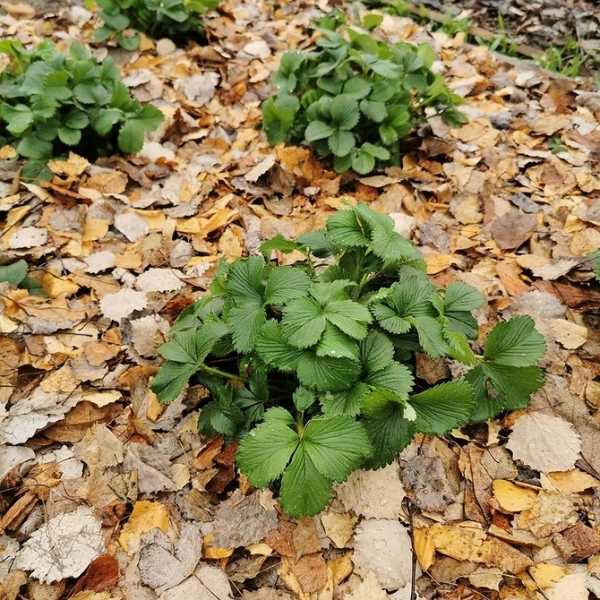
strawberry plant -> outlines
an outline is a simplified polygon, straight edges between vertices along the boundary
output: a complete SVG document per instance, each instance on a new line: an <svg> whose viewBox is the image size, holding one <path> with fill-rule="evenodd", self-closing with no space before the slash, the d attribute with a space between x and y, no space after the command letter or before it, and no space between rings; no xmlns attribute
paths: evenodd
<svg viewBox="0 0 600 600"><path fill-rule="evenodd" d="M207 293L184 311L175 322L168 342L159 349L165 361L150 385L162 403L169 403L183 393L190 379L207 387L213 397L200 410L199 431L241 440L236 463L255 487L278 486L283 507L290 516L312 515L323 509L329 500L333 483L343 481L358 467L378 468L390 462L417 432L441 435L472 420L485 420L506 409L523 408L531 394L541 386L544 377L537 364L546 348L530 317L517 317L496 326L487 337L482 354L477 352L478 326L472 312L485 302L481 293L459 280L442 289L429 282L419 250L395 232L392 220L360 204L329 216L325 229L290 240L279 236L261 246L262 254L221 264ZM416 351L434 358L446 357L465 364L466 376L431 387L413 374ZM269 258L274 251L300 251L305 259L293 266L279 266Z"/></svg>
<svg viewBox="0 0 600 600"><path fill-rule="evenodd" d="M29 267L26 261L22 259L8 265L0 266L0 283L7 283L27 290L33 294L44 295L43 289L37 281L28 276Z"/></svg>
<svg viewBox="0 0 600 600"><path fill-rule="evenodd" d="M342 26L332 30L323 27L323 20L314 47L302 52L286 52L272 81L279 91L263 103L263 128L270 143L309 144L319 156L332 158L334 167L339 173L351 169L363 175L372 171L379 165L398 164L403 150L402 141L411 136L431 115L440 114L448 124L456 125L464 122L464 116L455 108L461 99L449 90L442 76L433 72L431 67L435 57L432 48L426 44L414 45L408 43L388 44L357 28Z"/></svg>
<svg viewBox="0 0 600 600"><path fill-rule="evenodd" d="M143 105L131 96L128 89L120 80L119 71L110 59L99 62L80 44L74 43L67 54L60 53L50 42L43 42L31 50L26 50L17 40L0 41L0 52L10 56L10 64L0 75L0 144L14 144L19 155L30 160L24 170L24 177L48 175L45 165L49 159L72 149L79 154L92 158L118 150L127 153L135 153L142 148L145 133L158 128L163 118L161 111L149 104Z"/></svg>
<svg viewBox="0 0 600 600"><path fill-rule="evenodd" d="M217 7L220 0L96 0L101 10L100 15L103 25L97 29L95 38L97 42L103 42L110 38L115 38L122 47L129 50L135 50L139 44L139 34L130 30L143 31L152 37L158 38L162 37L177 38L201 34L203 30L202 15L206 12Z"/></svg>

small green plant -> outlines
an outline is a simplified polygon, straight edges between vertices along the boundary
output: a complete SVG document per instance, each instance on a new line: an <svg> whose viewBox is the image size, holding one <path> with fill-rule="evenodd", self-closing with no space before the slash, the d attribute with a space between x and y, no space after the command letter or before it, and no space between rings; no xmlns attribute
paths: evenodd
<svg viewBox="0 0 600 600"><path fill-rule="evenodd" d="M377 165L398 164L402 153L401 140L412 134L428 117L427 108L434 114L440 114L449 124L460 124L466 120L456 108L461 99L449 90L442 76L431 71L435 56L430 46L423 44L417 46L405 43L390 45L359 29L343 26L334 31L321 28L315 47L303 52L289 52L284 54L272 81L280 91L263 103L263 127L270 143L310 144L320 157L333 157L333 167L340 173L351 169L360 174L370 173Z"/></svg>
<svg viewBox="0 0 600 600"><path fill-rule="evenodd" d="M507 33L503 17L499 13L498 18L498 33L490 40L475 35L475 41L480 45L485 45L489 46L491 50L497 52L514 57L519 56L519 49L518 44L509 37Z"/></svg>
<svg viewBox="0 0 600 600"><path fill-rule="evenodd" d="M21 288L26 289L33 294L40 295L44 295L44 292L40 284L36 281L28 276L28 265L26 261L22 259L8 265L0 266L0 283L8 283Z"/></svg>
<svg viewBox="0 0 600 600"><path fill-rule="evenodd" d="M128 88L120 81L119 71L110 59L98 63L81 44L74 43L67 55L60 53L50 42L43 42L31 50L26 50L17 40L0 41L0 52L9 55L11 63L0 75L0 144L14 144L19 155L29 160L23 172L25 178L49 177L46 165L48 159L61 155L70 149L84 156L92 157L118 150L127 153L135 153L142 148L145 133L157 129L163 118L161 111L150 105L142 105L130 95Z"/></svg>
<svg viewBox="0 0 600 600"><path fill-rule="evenodd" d="M566 146L565 146L561 137L559 136L554 136L548 140L548 147L550 151L554 154L558 154L567 150Z"/></svg>
<svg viewBox="0 0 600 600"><path fill-rule="evenodd" d="M129 50L135 50L139 45L139 34L132 30L144 32L155 38L166 37L178 39L202 34L203 30L202 15L218 6L220 0L96 0L101 10L100 15L103 24L96 32L96 42L102 42L114 37L122 47Z"/></svg>
<svg viewBox="0 0 600 600"><path fill-rule="evenodd" d="M479 291L459 281L438 289L428 280L420 253L410 242L395 233L392 220L361 205L331 215L325 229L307 234L293 241L279 236L261 246L262 254L220 265L208 293L181 313L160 353L166 359L150 386L163 404L175 400L185 389L191 377L208 388L213 397L202 409L198 424L201 432L240 440L237 465L255 487L278 486L283 509L291 516L313 515L327 506L333 483L344 481L355 468L378 468L389 463L417 432L441 435L472 420L485 420L504 410L526 407L529 395L541 386L544 373L535 365L545 351L544 341L529 317L517 317L496 326L488 336L482 354L476 354L470 346L478 337L478 326L472 312L485 302ZM450 357L467 365L467 376L431 387L413 375L415 352L424 352L433 358ZM269 259L273 251L303 253L306 259L294 266L278 266Z"/></svg>
<svg viewBox="0 0 600 600"><path fill-rule="evenodd" d="M468 34L472 25L470 19L467 17L461 18L448 14L439 27L440 30L452 37L460 33Z"/></svg>
<svg viewBox="0 0 600 600"><path fill-rule="evenodd" d="M539 65L545 68L562 74L569 77L576 77L581 74L585 64L590 58L575 38L568 38L563 45L549 46L538 60Z"/></svg>

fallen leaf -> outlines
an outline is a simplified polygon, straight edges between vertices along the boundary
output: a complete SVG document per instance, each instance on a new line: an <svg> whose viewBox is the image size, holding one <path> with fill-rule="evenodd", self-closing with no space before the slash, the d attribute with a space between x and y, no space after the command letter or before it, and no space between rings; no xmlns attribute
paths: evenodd
<svg viewBox="0 0 600 600"><path fill-rule="evenodd" d="M537 492L530 488L519 486L509 481L498 479L493 481L492 487L494 495L500 506L504 510L510 512L518 512L529 509L534 505L537 498Z"/></svg>
<svg viewBox="0 0 600 600"><path fill-rule="evenodd" d="M588 474L578 469L574 469L569 471L548 473L547 477L553 487L558 490L567 495L580 493L588 489L595 488L600 486L600 481ZM544 480L542 479L542 485Z"/></svg>
<svg viewBox="0 0 600 600"><path fill-rule="evenodd" d="M140 500L135 503L133 510L119 537L119 543L124 550L131 554L135 552L139 547L141 535L150 531L155 528L160 529L163 533L167 531L170 525L169 515L166 507L159 502Z"/></svg>
<svg viewBox="0 0 600 600"><path fill-rule="evenodd" d="M139 553L138 567L141 581L146 585L160 593L177 585L192 574L201 558L202 544L202 538L199 527L191 523L185 523L182 527L175 542L171 541L162 531L155 529L152 542L144 544Z"/></svg>
<svg viewBox="0 0 600 600"><path fill-rule="evenodd" d="M159 597L160 600L231 600L233 597L231 593L231 587L226 575L219 568L205 564L200 564L191 576L181 583L163 592Z"/></svg>
<svg viewBox="0 0 600 600"><path fill-rule="evenodd" d="M110 589L115 586L119 578L119 565L117 560L111 555L106 554L98 557L92 561L83 575L76 583L71 593L76 593L80 590L90 590L94 592L100 592Z"/></svg>
<svg viewBox="0 0 600 600"><path fill-rule="evenodd" d="M435 524L430 528L433 543L437 551L458 561L470 561L476 563L482 563L488 566L496 566L502 570L517 574L529 567L533 563L527 556L503 541L493 537L488 537L482 529L471 524L466 523L458 526Z"/></svg>
<svg viewBox="0 0 600 600"><path fill-rule="evenodd" d="M569 573L556 582L552 584L544 590L543 600L564 600L568 597L568 600L589 600L589 594L586 583L586 573L585 566L581 565L574 565Z"/></svg>
<svg viewBox="0 0 600 600"><path fill-rule="evenodd" d="M532 468L542 472L559 471L567 471L573 468L581 450L581 439L570 423L561 418L537 412L532 412L521 416L515 423L506 446L512 453L515 459Z"/></svg>
<svg viewBox="0 0 600 600"><path fill-rule="evenodd" d="M570 498L563 495L557 492L550 492L543 490L538 493L535 504L528 510L521 512L518 516L516 522L519 528L524 529L529 529L536 537L545 537L562 531L575 524L578 520L578 515L575 506Z"/></svg>
<svg viewBox="0 0 600 600"><path fill-rule="evenodd" d="M418 455L406 462L402 472L402 479L406 489L410 492L411 500L423 510L436 512L443 511L454 500L455 496L447 476L441 459L437 456L428 456Z"/></svg>
<svg viewBox="0 0 600 600"><path fill-rule="evenodd" d="M407 529L398 520L380 519L369 519L364 521L357 527L354 538L354 551L353 560L357 574L366 577L371 570L375 575L379 584L386 589L396 589L404 586L410 581L412 570L412 550L410 537Z"/></svg>
<svg viewBox="0 0 600 600"><path fill-rule="evenodd" d="M351 593L345 593L342 600L388 600L389 596L387 594L380 586L374 573L369 571L364 577L357 587L355 587Z"/></svg>
<svg viewBox="0 0 600 600"><path fill-rule="evenodd" d="M25 543L17 555L14 567L31 572L31 576L45 583L50 583L70 577L78 577L94 559L101 555L104 549L104 542L101 530L101 525L88 507L81 507L72 512L59 514L52 518L44 525L35 531Z"/></svg>
<svg viewBox="0 0 600 600"><path fill-rule="evenodd" d="M574 526L568 528L560 533L561 542L556 542L559 547L562 554L568 560L575 560L580 561L588 558L600 552L600 536L594 528L589 527L581 522L577 522Z"/></svg>
<svg viewBox="0 0 600 600"><path fill-rule="evenodd" d="M524 213L513 208L501 216L495 218L490 227L490 231L493 238L502 250L514 249L519 247L530 238L534 231L537 224L537 218L535 215Z"/></svg>
<svg viewBox="0 0 600 600"><path fill-rule="evenodd" d="M588 329L584 326L572 322L564 319L552 319L549 321L551 330L555 340L565 348L572 350L582 346L586 341L588 337Z"/></svg>
<svg viewBox="0 0 600 600"><path fill-rule="evenodd" d="M134 311L143 310L147 305L146 293L128 288L124 288L118 292L107 294L100 299L100 308L104 316L118 322L132 314Z"/></svg>
<svg viewBox="0 0 600 600"><path fill-rule="evenodd" d="M385 467L377 470L357 470L343 483L336 487L336 495L343 505L346 511L352 511L357 515L369 518L398 518L402 513L402 503L406 494L400 478L398 464L395 462Z"/></svg>
<svg viewBox="0 0 600 600"><path fill-rule="evenodd" d="M435 546L429 528L421 527L415 527L413 530L413 540L414 550L418 560L419 564L424 571L427 571L434 562L435 552Z"/></svg>
<svg viewBox="0 0 600 600"><path fill-rule="evenodd" d="M144 292L156 292L175 291L181 289L185 285L182 280L182 273L174 269L164 268L152 268L147 270L139 276L135 284L136 288Z"/></svg>
<svg viewBox="0 0 600 600"><path fill-rule="evenodd" d="M556 583L566 575L568 571L566 567L564 566L547 563L539 563L529 567L529 572L535 582L540 588L545 589Z"/></svg>
<svg viewBox="0 0 600 600"><path fill-rule="evenodd" d="M277 527L278 521L271 492L267 490L254 492L248 496L243 496L237 489L228 500L220 504L215 513L215 519L212 523L210 530L213 534L214 545L226 548L233 548L257 543L264 539L268 532Z"/></svg>
<svg viewBox="0 0 600 600"><path fill-rule="evenodd" d="M493 567L489 568L478 567L477 570L468 575L468 579L471 584L477 588L482 588L492 590L499 591L501 583L503 579L503 574L502 570Z"/></svg>
<svg viewBox="0 0 600 600"><path fill-rule="evenodd" d="M338 513L331 511L321 513L320 519L326 534L331 540L337 548L342 548L346 547L353 533L357 518L344 513Z"/></svg>

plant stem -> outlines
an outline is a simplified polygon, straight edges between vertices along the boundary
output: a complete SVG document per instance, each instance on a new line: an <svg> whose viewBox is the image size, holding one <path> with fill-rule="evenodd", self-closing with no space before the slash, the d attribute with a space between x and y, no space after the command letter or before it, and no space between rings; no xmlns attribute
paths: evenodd
<svg viewBox="0 0 600 600"><path fill-rule="evenodd" d="M214 367L210 367L204 364L199 365L199 370L207 374L236 381L248 381L245 377L238 375L233 374Z"/></svg>
<svg viewBox="0 0 600 600"><path fill-rule="evenodd" d="M298 434L300 438L302 437L304 430L304 425L303 412L298 412L296 418L296 425Z"/></svg>

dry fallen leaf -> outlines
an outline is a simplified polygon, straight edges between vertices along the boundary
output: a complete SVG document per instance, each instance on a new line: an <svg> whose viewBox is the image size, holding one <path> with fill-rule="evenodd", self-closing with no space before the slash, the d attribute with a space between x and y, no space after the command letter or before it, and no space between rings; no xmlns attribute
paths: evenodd
<svg viewBox="0 0 600 600"><path fill-rule="evenodd" d="M31 576L45 583L50 583L70 577L78 577L94 559L103 553L104 542L101 530L101 524L87 507L81 507L72 512L58 514L34 532L17 555L14 567L31 572Z"/></svg>
<svg viewBox="0 0 600 600"><path fill-rule="evenodd" d="M406 495L400 478L398 464L394 462L386 467L376 470L358 470L351 474L347 481L337 486L336 491L337 497L342 503L346 511L352 511L357 515L369 518L398 518L402 513L402 503Z"/></svg>
<svg viewBox="0 0 600 600"><path fill-rule="evenodd" d="M529 509L534 505L537 497L537 491L530 488L519 486L509 481L497 479L493 481L492 487L494 495L500 506L504 510L510 512L518 512Z"/></svg>
<svg viewBox="0 0 600 600"><path fill-rule="evenodd" d="M353 533L357 518L345 513L340 513L329 511L320 514L320 519L326 534L332 541L337 548L342 548L346 547Z"/></svg>
<svg viewBox="0 0 600 600"><path fill-rule="evenodd" d="M160 529L163 533L167 531L170 525L169 515L166 507L159 502L155 502L144 500L140 500L135 503L133 510L121 532L119 539L120 545L130 554L136 551L139 547L141 535L150 531L155 528Z"/></svg>
<svg viewBox="0 0 600 600"><path fill-rule="evenodd" d="M410 580L412 569L412 548L408 529L396 520L382 519L369 519L364 521L357 527L354 538L354 551L353 560L357 574L365 576L372 571L375 575L380 585L387 589L395 589L405 586Z"/></svg>
<svg viewBox="0 0 600 600"><path fill-rule="evenodd" d="M355 587L351 593L347 593L343 596L343 600L388 600L389 596L381 587L376 577L373 572L368 572L358 586Z"/></svg>
<svg viewBox="0 0 600 600"><path fill-rule="evenodd" d="M506 447L511 451L515 459L530 467L542 472L559 471L567 471L573 468L581 450L581 439L570 423L561 418L536 412L532 412L521 416L514 425Z"/></svg>

